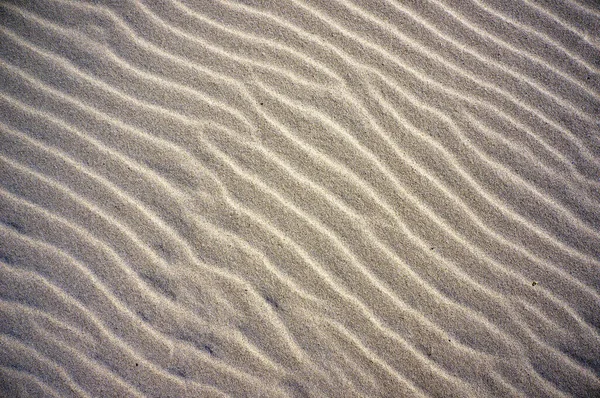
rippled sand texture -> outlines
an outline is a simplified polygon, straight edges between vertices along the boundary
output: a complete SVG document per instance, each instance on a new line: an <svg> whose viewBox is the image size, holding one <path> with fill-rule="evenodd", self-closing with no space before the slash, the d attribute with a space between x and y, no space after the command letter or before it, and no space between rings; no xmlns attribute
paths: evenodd
<svg viewBox="0 0 600 398"><path fill-rule="evenodd" d="M600 7L584 0L430 0L112 1L26 0L0 2L0 394L9 397L468 397L600 397Z"/></svg>

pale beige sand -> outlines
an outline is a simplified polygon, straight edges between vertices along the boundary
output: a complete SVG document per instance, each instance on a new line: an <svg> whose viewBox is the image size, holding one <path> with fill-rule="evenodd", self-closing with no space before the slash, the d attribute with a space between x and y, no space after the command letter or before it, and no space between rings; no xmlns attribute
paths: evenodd
<svg viewBox="0 0 600 398"><path fill-rule="evenodd" d="M114 0L1 1L0 21L0 394L9 397L419 397L600 397L600 8L594 0L410 0L247 0Z"/></svg>

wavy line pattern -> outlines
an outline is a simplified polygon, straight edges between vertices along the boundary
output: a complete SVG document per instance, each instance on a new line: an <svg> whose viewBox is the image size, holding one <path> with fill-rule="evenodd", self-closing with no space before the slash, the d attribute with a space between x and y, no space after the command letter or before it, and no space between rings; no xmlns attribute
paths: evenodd
<svg viewBox="0 0 600 398"><path fill-rule="evenodd" d="M430 0L421 2L334 0L237 1L145 0L104 1L42 0L0 3L0 395L64 397L408 397L595 396L600 394L600 62L600 9L581 0L522 0L510 4L495 0Z"/></svg>

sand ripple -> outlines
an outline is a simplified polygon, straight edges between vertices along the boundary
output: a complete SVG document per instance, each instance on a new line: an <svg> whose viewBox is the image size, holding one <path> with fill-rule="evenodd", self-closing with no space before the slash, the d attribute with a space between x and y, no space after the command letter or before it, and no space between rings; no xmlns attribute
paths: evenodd
<svg viewBox="0 0 600 398"><path fill-rule="evenodd" d="M97 1L45 0L0 2L0 393L6 396L83 397L406 397L597 396L600 392L600 11L592 1L521 0L510 4L495 0L368 1L338 0L233 1L149 0Z"/></svg>

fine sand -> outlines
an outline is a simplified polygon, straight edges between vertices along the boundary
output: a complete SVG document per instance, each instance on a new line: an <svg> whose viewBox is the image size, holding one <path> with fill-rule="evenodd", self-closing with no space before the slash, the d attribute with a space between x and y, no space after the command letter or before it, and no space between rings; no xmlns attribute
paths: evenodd
<svg viewBox="0 0 600 398"><path fill-rule="evenodd" d="M27 0L0 1L0 397L600 397L600 6L596 0Z"/></svg>

